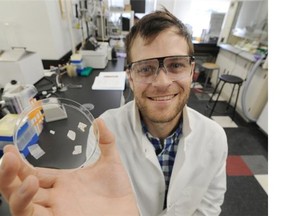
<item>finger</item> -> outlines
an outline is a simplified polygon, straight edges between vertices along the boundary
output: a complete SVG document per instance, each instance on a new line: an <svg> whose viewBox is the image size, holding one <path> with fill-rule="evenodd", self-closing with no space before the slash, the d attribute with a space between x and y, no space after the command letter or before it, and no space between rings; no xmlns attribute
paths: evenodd
<svg viewBox="0 0 288 216"><path fill-rule="evenodd" d="M20 154L18 149L14 146L12 145L9 145L5 146L4 151L5 153L9 153L7 152L13 153L16 158L15 160L19 162L20 166L18 175L21 180L24 180L27 176L32 175L36 176L38 178L40 186L44 188L48 188L52 186L56 180L56 177L68 171L52 169L44 168L35 168L25 162Z"/></svg>
<svg viewBox="0 0 288 216"><path fill-rule="evenodd" d="M111 131L106 127L105 123L101 118L97 118L94 122L93 127L94 125L94 131L96 130L98 134L99 143L99 147L101 151L101 157L110 158L118 158L118 155L115 143L115 137Z"/></svg>
<svg viewBox="0 0 288 216"><path fill-rule="evenodd" d="M37 192L34 196L33 199L33 203L43 206L51 206L54 200L53 199L51 193L54 190L52 189L44 189L40 187L39 187Z"/></svg>
<svg viewBox="0 0 288 216"><path fill-rule="evenodd" d="M6 145L4 148L4 153L9 153L7 152L13 153L16 159L15 159L19 164L19 172L18 174L20 178L21 179L23 180L25 178L29 175L35 175L35 171L36 171L33 167L24 162L21 155L20 154L19 150L13 145Z"/></svg>
<svg viewBox="0 0 288 216"><path fill-rule="evenodd" d="M13 153L5 153L2 159L2 161L0 171L0 189L1 195L2 193L6 200L9 200L10 197L13 192L14 191L20 186L21 182L17 175L20 166L19 162Z"/></svg>
<svg viewBox="0 0 288 216"><path fill-rule="evenodd" d="M71 172L74 170L60 170L44 168L36 168L36 171L35 176L38 178L40 187L45 188L49 188L53 187L54 183L56 182L58 177L61 175L65 173Z"/></svg>
<svg viewBox="0 0 288 216"><path fill-rule="evenodd" d="M32 202L32 200L37 191L38 191L39 187L38 179L34 176L28 176L23 182L19 188L15 191L12 194L9 201L10 207L10 209L13 215L31 215L34 211L34 205Z"/></svg>
<svg viewBox="0 0 288 216"><path fill-rule="evenodd" d="M93 125L94 126L94 130L95 136L98 132L98 135L99 143L104 144L109 144L114 142L115 140L114 136L111 131L107 128L103 119L99 118L96 118Z"/></svg>
<svg viewBox="0 0 288 216"><path fill-rule="evenodd" d="M17 175L18 175L20 167L21 162L17 156L17 153L14 152L13 147L5 150L5 153L2 159L3 160L1 165L0 174L0 190L6 200L10 200L11 194L18 190L19 187L21 187L22 181ZM51 172L47 172L46 170L42 170L41 174L36 175L34 176L38 178L38 182L42 180L42 184L48 188L49 188L54 184L57 174L55 174L52 169ZM37 194L34 198L35 202L42 205L46 205L46 206L50 204L49 199L49 194L50 190L48 190L40 188L37 193Z"/></svg>

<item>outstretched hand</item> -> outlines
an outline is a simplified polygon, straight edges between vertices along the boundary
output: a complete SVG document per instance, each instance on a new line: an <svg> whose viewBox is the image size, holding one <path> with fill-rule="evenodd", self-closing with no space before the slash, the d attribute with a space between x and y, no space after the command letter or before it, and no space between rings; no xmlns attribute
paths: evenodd
<svg viewBox="0 0 288 216"><path fill-rule="evenodd" d="M97 118L94 122L94 131L98 129L99 145L102 154L97 162L87 167L71 171L65 170L58 170L43 168L33 168L27 165L22 159L17 149L11 145L5 147L3 159L0 170L0 192L8 202L12 215L17 216L52 216L69 216L73 215L82 216L99 215L103 216L121 215L130 216L139 215L136 200L130 182L129 178L121 162L115 143L115 137L106 127L104 121Z"/></svg>

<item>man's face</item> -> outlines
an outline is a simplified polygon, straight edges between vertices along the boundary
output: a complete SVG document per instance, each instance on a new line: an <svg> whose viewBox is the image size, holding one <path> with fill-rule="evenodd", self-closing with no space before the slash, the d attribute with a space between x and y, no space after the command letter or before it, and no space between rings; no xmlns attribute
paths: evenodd
<svg viewBox="0 0 288 216"><path fill-rule="evenodd" d="M133 91L136 103L145 121L148 121L152 123L167 123L172 121L179 117L188 99L190 92L190 87L192 79L192 73L188 78L174 81L167 77L162 67L158 75L151 84L136 82L129 76L130 87ZM188 55L188 45L184 38L178 35L171 28L159 34L150 44L146 44L142 37L137 37L134 42L131 50L132 62L157 57L180 55ZM194 70L194 62L191 70Z"/></svg>

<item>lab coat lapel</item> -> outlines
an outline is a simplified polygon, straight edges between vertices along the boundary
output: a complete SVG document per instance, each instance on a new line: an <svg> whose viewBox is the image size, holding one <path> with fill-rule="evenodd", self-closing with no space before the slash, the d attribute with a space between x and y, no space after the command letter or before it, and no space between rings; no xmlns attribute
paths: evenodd
<svg viewBox="0 0 288 216"><path fill-rule="evenodd" d="M193 155L189 154L192 152L188 149L191 148L191 140L193 140L193 135L190 121L191 121L188 116L187 111L187 107L186 105L183 111L183 133L178 145L178 148L174 164L170 182L168 195L167 200L167 207L170 208L174 205L176 201L180 198L183 193L185 189L185 185L187 185L187 179L190 179L187 175L191 170L188 173L187 167L183 167L184 161L188 160L192 160L188 157L193 157ZM193 126L194 125L192 122L192 128Z"/></svg>
<svg viewBox="0 0 288 216"><path fill-rule="evenodd" d="M177 152L175 160L171 177L170 182L170 186L169 190L170 190L172 186L174 181L176 181L176 177L178 176L179 177L178 173L180 172L183 164L185 160L186 154L185 155L186 150L189 146L188 147L188 142L185 140L188 140L189 136L191 136L191 133L192 129L190 128L188 116L187 112L187 108L186 105L183 111L183 129L182 134L180 140L178 144Z"/></svg>
<svg viewBox="0 0 288 216"><path fill-rule="evenodd" d="M158 159L155 153L155 150L153 146L148 139L144 133L143 135L140 116L140 114L136 104L135 100L132 102L134 103L133 106L132 117L133 127L136 132L137 130L137 133L141 141L141 146L142 150L146 157L158 170L162 172ZM164 174L163 177L163 181L165 182L164 178Z"/></svg>

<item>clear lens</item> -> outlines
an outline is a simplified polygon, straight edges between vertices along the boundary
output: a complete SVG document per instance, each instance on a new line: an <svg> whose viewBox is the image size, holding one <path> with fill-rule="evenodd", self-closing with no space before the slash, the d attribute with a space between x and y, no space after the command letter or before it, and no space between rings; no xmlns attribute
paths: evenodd
<svg viewBox="0 0 288 216"><path fill-rule="evenodd" d="M190 57L169 57L164 59L164 66L167 72L167 76L173 80L181 78L184 76L189 76L191 69Z"/></svg>
<svg viewBox="0 0 288 216"><path fill-rule="evenodd" d="M162 68L162 65L164 65L165 71L167 76L172 80L177 80L185 78L190 76L191 70L191 57L187 56L171 56L173 57L168 57L158 58L140 61L138 62L134 62L131 67L132 74L132 78L137 82L148 83L152 83L155 79L158 73L159 69L159 64Z"/></svg>
<svg viewBox="0 0 288 216"><path fill-rule="evenodd" d="M152 82L154 79L159 67L159 63L157 59L153 59L151 60L143 61L134 63L131 68L132 69L135 81L142 82Z"/></svg>

